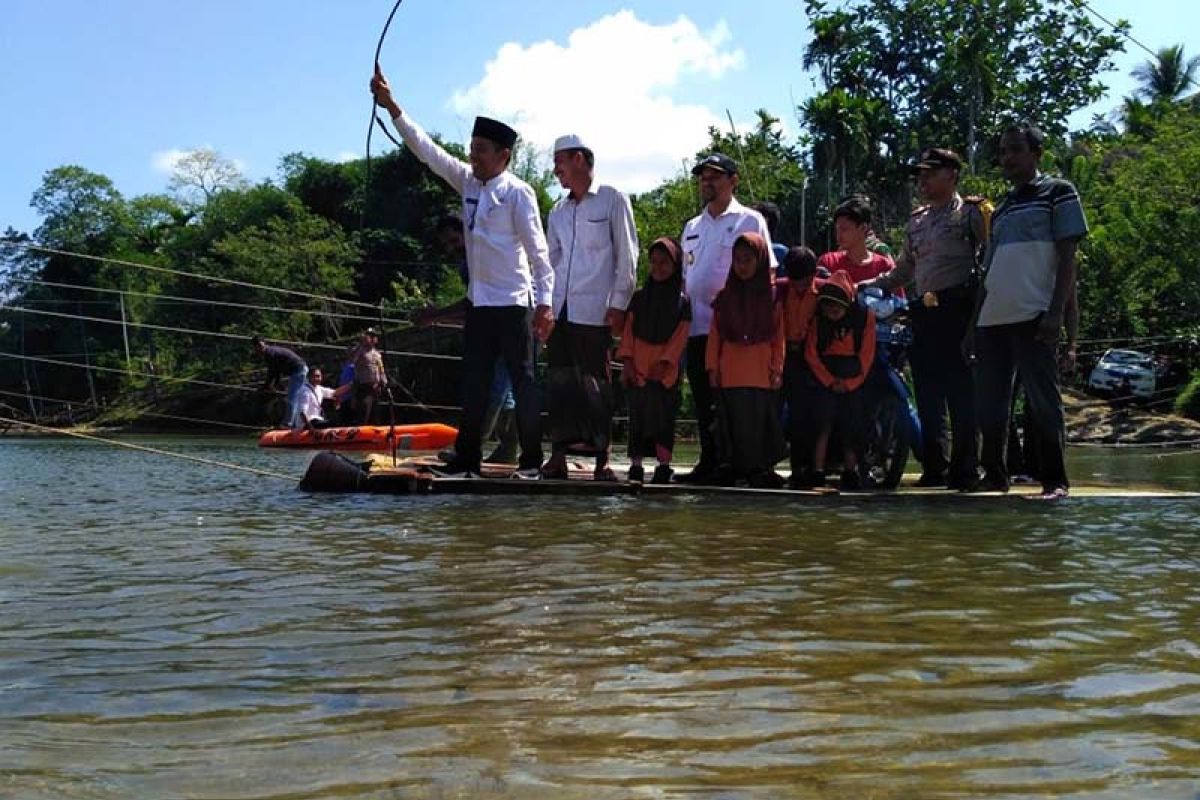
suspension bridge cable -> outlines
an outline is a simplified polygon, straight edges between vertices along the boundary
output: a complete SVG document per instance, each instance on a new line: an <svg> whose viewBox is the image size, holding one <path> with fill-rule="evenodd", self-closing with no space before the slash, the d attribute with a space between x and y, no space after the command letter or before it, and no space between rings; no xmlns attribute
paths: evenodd
<svg viewBox="0 0 1200 800"><path fill-rule="evenodd" d="M96 287L24 278L9 278L12 282L56 288L111 294L126 295L161 300L253 310L322 316L343 319L366 321L374 323L380 321L381 317L349 314L329 311L278 306L270 306L145 292L133 290ZM409 325L410 321L384 317L383 322L399 325ZM113 301L61 301L63 302L108 303ZM22 302L47 302L41 300L33 301L22 299ZM331 300L338 303L342 300Z"/></svg>
<svg viewBox="0 0 1200 800"><path fill-rule="evenodd" d="M147 378L168 383L182 383L248 392L257 392L260 388L248 386L228 384L195 378L187 378L167 375L126 370L126 369L83 364L42 357L3 352L0 352L0 358L5 358L64 366Z"/></svg>
<svg viewBox="0 0 1200 800"><path fill-rule="evenodd" d="M244 281L137 262L85 254L37 245L25 242L3 241L0 245L19 248L31 251L76 258L88 261L106 263L164 273L217 283L278 293L343 304L378 311L378 306L360 301L330 297L304 291L271 286Z"/></svg>
<svg viewBox="0 0 1200 800"><path fill-rule="evenodd" d="M257 432L261 432L265 428L258 426L204 418L198 418L181 415L175 415L139 409L132 409L136 415L176 420ZM22 398L30 398L44 402L53 403L70 407L75 406L86 409L100 410L100 407L94 405L88 400L69 400L6 390L0 390L0 395Z"/></svg>
<svg viewBox="0 0 1200 800"><path fill-rule="evenodd" d="M1158 63L1159 54L1133 36L1130 32L1122 30L1113 22L1096 10L1085 0L1072 0L1077 8L1082 7L1111 28L1115 32L1127 39L1148 54ZM1188 75L1183 75L1187 82L1200 89L1200 84Z"/></svg>
<svg viewBox="0 0 1200 800"><path fill-rule="evenodd" d="M7 419L8 422L46 433L68 436L133 450L185 460L205 465L246 472L260 476L284 480L294 483L299 483L299 477L262 469L205 458L97 436L76 431L66 430L15 419Z"/></svg>
<svg viewBox="0 0 1200 800"><path fill-rule="evenodd" d="M248 335L166 326L156 324L58 312L42 309L33 309L21 306L0 305L0 312L8 311L79 320L122 326L128 326L196 336L205 336L250 342L254 338ZM347 345L286 340L265 336L271 341L303 349L321 349L343 351L347 350ZM393 355L409 358L449 361L461 361L463 357L451 355L392 350L387 352Z"/></svg>

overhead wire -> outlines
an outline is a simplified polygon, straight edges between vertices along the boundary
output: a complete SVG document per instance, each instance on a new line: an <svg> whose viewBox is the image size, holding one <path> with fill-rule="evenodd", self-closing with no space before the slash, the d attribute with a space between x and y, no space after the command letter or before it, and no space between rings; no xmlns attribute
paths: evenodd
<svg viewBox="0 0 1200 800"><path fill-rule="evenodd" d="M181 453L143 445L111 439L77 431L52 427L17 419L7 419L4 421L45 433L66 436L133 450L180 459L209 466L219 467L296 483L300 482L300 477L243 465Z"/></svg>
<svg viewBox="0 0 1200 800"><path fill-rule="evenodd" d="M1122 36L1134 44L1158 61L1159 54L1133 36L1128 30L1124 30L1095 9L1085 0L1073 0L1075 6L1083 8L1107 25L1116 33ZM1188 83L1200 89L1200 84L1189 75L1182 75Z"/></svg>
<svg viewBox="0 0 1200 800"><path fill-rule="evenodd" d="M99 256L46 247L26 242L0 241L0 247L15 247L31 251L80 259L87 261L106 263L174 275L221 284L272 292L311 299L340 303L345 305L371 309L376 312L380 306L360 301L332 297L294 289L289 289L245 281L138 262Z"/></svg>
<svg viewBox="0 0 1200 800"><path fill-rule="evenodd" d="M107 294L114 294L148 298L158 301L173 301L192 304L319 316L341 319L375 322L379 320L378 316L357 315L324 310L263 305L156 293L125 289L90 286L16 277L8 279L16 283ZM385 322L401 325L410 324L408 320L384 317ZM63 303L81 302L87 304L107 303L111 305L115 301L82 301L62 300ZM326 302L339 303L344 301L334 298L328 298ZM25 299L21 302L31 302ZM32 302L47 302L41 300Z"/></svg>
<svg viewBox="0 0 1200 800"><path fill-rule="evenodd" d="M33 309L22 306L4 305L0 304L0 312L7 311L62 318L122 326L127 326L197 336L204 336L250 342L254 337L248 335L168 326L142 322L64 313L41 309ZM288 340L264 336L273 342L304 349L319 349L345 351L349 345ZM392 354L408 358L449 361L460 361L463 357L454 355L405 351L388 351Z"/></svg>

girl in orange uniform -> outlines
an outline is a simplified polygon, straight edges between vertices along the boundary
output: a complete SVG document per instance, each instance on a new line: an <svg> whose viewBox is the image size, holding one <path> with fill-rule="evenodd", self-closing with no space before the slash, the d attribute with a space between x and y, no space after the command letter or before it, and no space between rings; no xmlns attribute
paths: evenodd
<svg viewBox="0 0 1200 800"><path fill-rule="evenodd" d="M820 487L825 481L824 469L829 441L835 420L840 431L844 450L841 488L853 490L861 488L861 478L857 470L858 452L861 446L861 432L864 409L862 389L874 359L876 339L874 313L856 304L854 286L847 272L840 270L818 288L818 311L811 323L805 346L806 362L815 380L815 388L809 403L809 413L816 431L813 459L813 484Z"/></svg>
<svg viewBox="0 0 1200 800"><path fill-rule="evenodd" d="M675 240L663 236L649 246L650 274L644 285L632 296L626 315L624 331L617 354L623 365L622 381L626 389L629 414L629 480L644 481L643 457L654 457L658 461L651 483L669 484L673 473L670 466L674 441L674 427L680 401L679 365L687 343L691 313L690 303L683 292L681 247Z"/></svg>
<svg viewBox="0 0 1200 800"><path fill-rule="evenodd" d="M753 487L780 488L784 481L772 468L783 454L783 438L774 396L782 384L785 348L783 314L774 297L773 276L770 267L768 245L758 233L742 233L734 243L731 269L725 285L713 302L713 318L707 344L706 365L711 385L717 392L718 439L725 484L743 478Z"/></svg>

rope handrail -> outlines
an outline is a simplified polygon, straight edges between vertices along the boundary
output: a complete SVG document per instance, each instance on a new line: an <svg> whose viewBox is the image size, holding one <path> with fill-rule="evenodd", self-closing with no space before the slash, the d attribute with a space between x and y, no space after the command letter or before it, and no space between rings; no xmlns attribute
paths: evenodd
<svg viewBox="0 0 1200 800"><path fill-rule="evenodd" d="M411 326L412 322L394 318L348 314L321 310L260 305L146 292L134 290L106 288L14 277L9 279L13 282L57 288L149 298L156 300L176 301L185 303L297 314L305 314L343 319L360 320L374 323L383 322L396 325ZM97 303L113 301L86 301L64 300L57 302L70 303ZM23 298L21 302L51 302L42 300L32 301ZM340 303L344 301L333 300L328 302Z"/></svg>
<svg viewBox="0 0 1200 800"><path fill-rule="evenodd" d="M169 383L183 383L248 392L255 392L259 391L258 387L220 383L196 378L189 378L153 373L134 371L120 368L106 367L93 364L89 365L49 358L4 352L0 352L0 358L8 358L85 369L142 377Z"/></svg>
<svg viewBox="0 0 1200 800"><path fill-rule="evenodd" d="M36 252L77 258L87 261L106 263L158 272L244 288L250 288L331 302L335 302L378 311L379 306L360 301L331 297L303 291L254 283L235 279L209 275L144 263L87 254L47 247L26 242L0 241L0 247L5 246L14 247Z"/></svg>
<svg viewBox="0 0 1200 800"><path fill-rule="evenodd" d="M206 465L241 471L256 475L284 480L294 483L299 483L299 477L228 462L205 458L132 443L115 440L75 431L51 427L16 419L7 419L8 422L46 433L61 435L97 442L108 445L176 458Z"/></svg>
<svg viewBox="0 0 1200 800"><path fill-rule="evenodd" d="M42 309L31 309L26 307L0 304L0 312L9 311L117 325L121 325L198 336L206 336L250 342L253 337L248 335L166 326L156 324L58 312ZM264 337L271 341L297 348L345 351L351 345L345 345L296 341ZM450 361L461 361L462 357L452 355L389 350L383 354L411 358Z"/></svg>

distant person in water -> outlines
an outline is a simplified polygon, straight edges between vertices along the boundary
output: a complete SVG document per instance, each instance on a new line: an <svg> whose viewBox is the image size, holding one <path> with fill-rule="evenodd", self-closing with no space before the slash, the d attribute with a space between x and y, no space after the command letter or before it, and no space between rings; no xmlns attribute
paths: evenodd
<svg viewBox="0 0 1200 800"><path fill-rule="evenodd" d="M255 336L252 341L256 353L265 362L268 372L262 388L265 392L275 389L282 378L287 376L287 407L280 427L287 428L295 427L298 408L307 373L307 366L304 360L292 350L279 346L267 345L263 338Z"/></svg>

